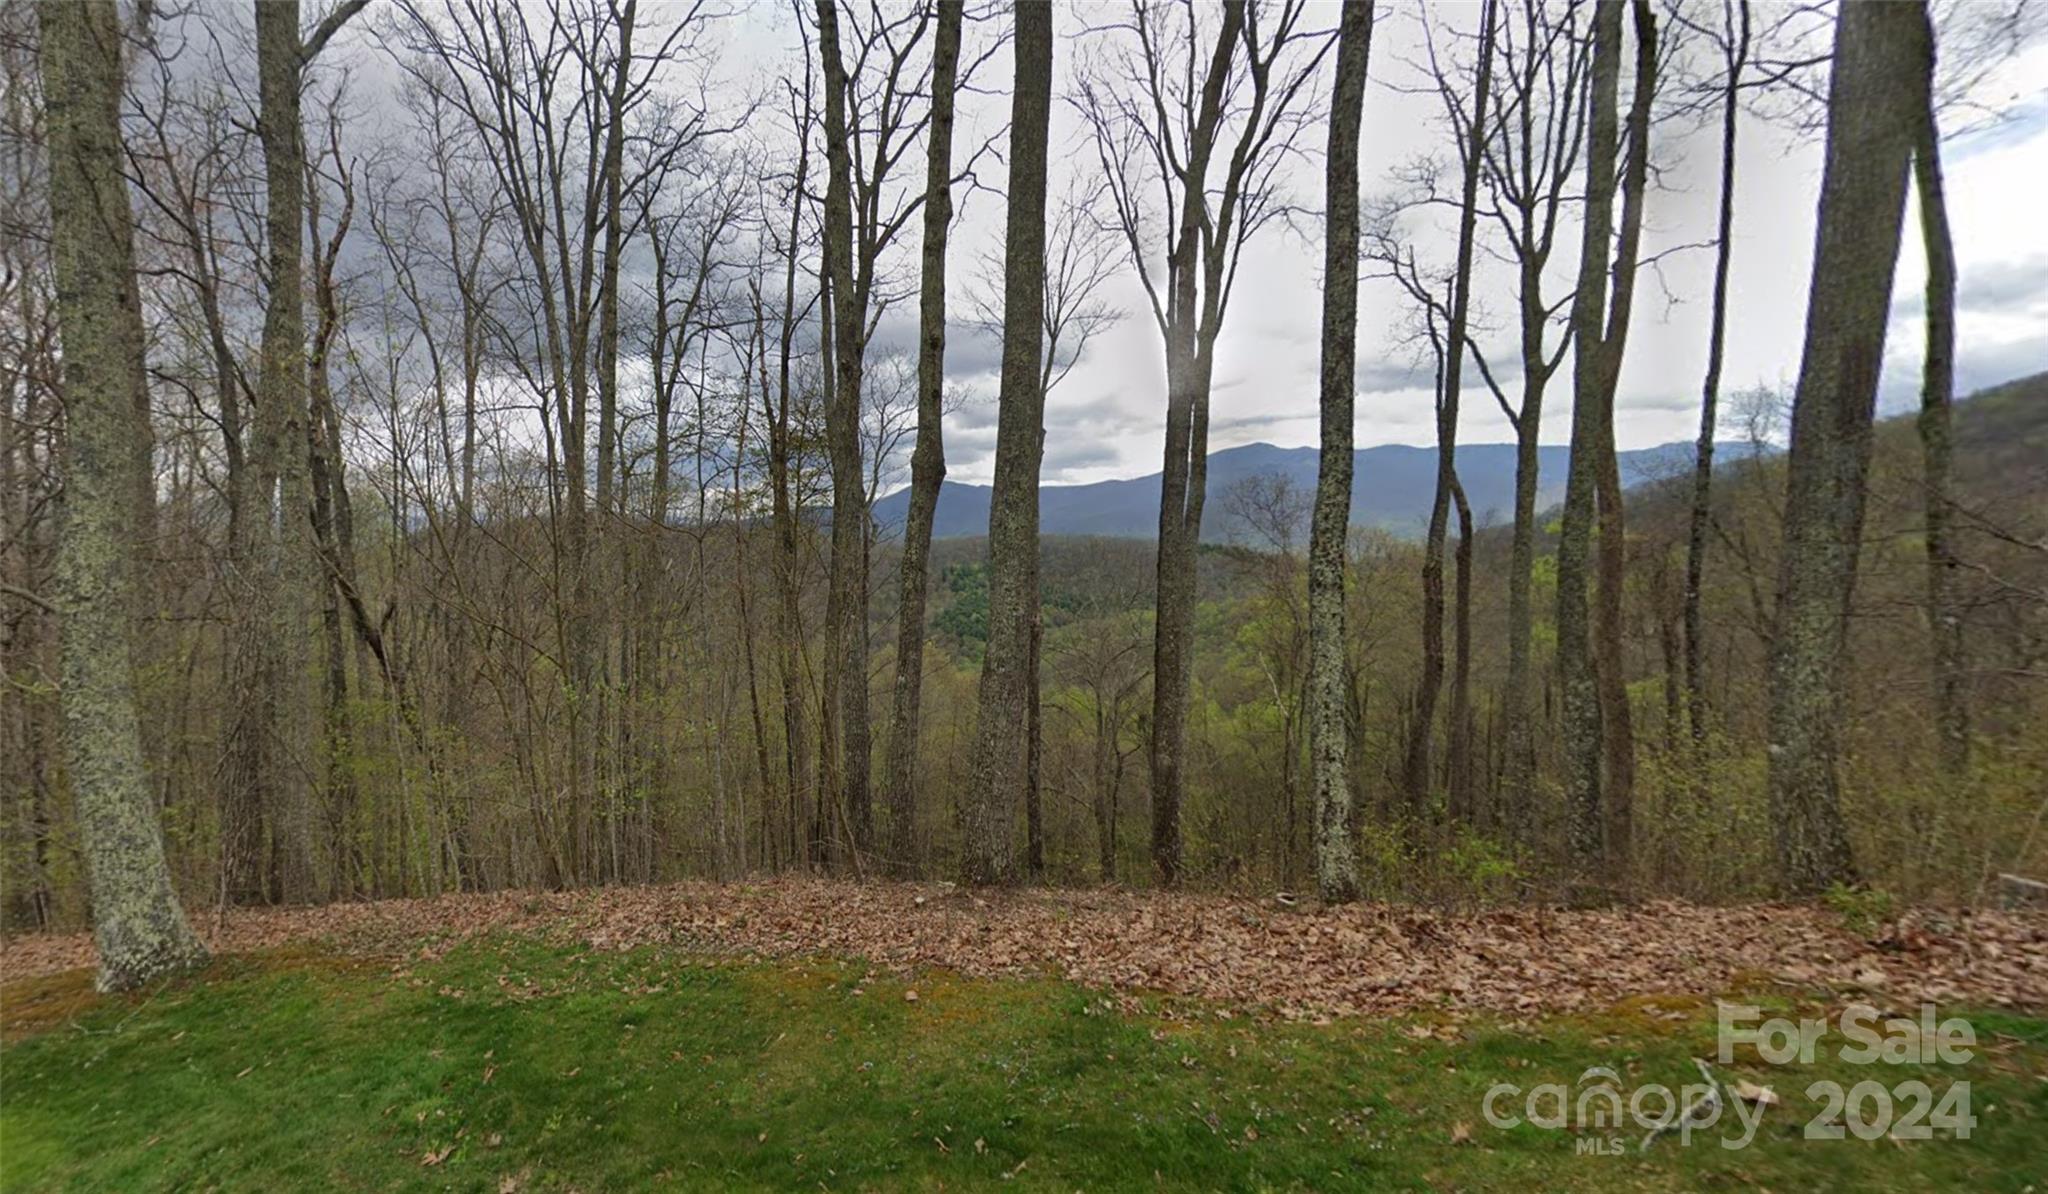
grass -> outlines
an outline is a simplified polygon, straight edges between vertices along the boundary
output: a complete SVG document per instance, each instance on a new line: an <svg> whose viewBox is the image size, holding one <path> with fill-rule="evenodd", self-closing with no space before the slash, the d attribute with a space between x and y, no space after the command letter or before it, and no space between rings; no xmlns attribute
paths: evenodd
<svg viewBox="0 0 2048 1194"><path fill-rule="evenodd" d="M1982 1046L1966 1067L1852 1069L1836 1061L1809 1068L1735 1067L1784 1095L1749 1148L1729 1152L1707 1136L1619 1156L1580 1155L1573 1132L1487 1126L1479 1108L1493 1082L1572 1084L1591 1065L1619 1070L1623 1087L1697 1080L1690 1056L1713 1052L1713 1008L1696 1000L1638 1000L1600 1015L1518 1026L1426 1016L1314 1026L1279 1023L1254 1012L1183 1001L1114 999L1063 983L874 977L856 963L713 963L662 950L592 955L507 937L401 968L301 951L224 960L203 976L133 1000L90 997L83 974L0 989L7 1039L0 1057L0 1188L29 1189L917 1189L1509 1189L2026 1189L2048 1181L2048 1021L1988 1014L1973 1016ZM1817 1076L1971 1082L1976 1128L1969 1139L1806 1141L1807 1085Z"/></svg>

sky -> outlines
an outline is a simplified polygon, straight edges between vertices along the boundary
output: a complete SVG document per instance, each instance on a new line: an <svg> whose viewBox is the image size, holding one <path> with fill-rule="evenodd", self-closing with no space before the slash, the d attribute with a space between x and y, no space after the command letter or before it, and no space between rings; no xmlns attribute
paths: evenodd
<svg viewBox="0 0 2048 1194"><path fill-rule="evenodd" d="M2048 189L2048 45L2036 43L2000 69L1978 93L2004 118L1947 140L1945 161L1961 282L1958 392L2048 369L2048 223L2038 208ZM1659 178L1646 203L1645 254L1663 254L1656 269L1643 271L1617 400L1616 435L1624 450L1695 438L1705 359L1713 253L1702 246L1712 238L1718 193L1719 129L1713 122L1666 121L1653 134ZM1211 450L1262 441L1287 446L1315 444L1321 278L1319 158L1293 172L1290 198L1313 213L1295 227L1270 225L1247 251L1219 342L1211 414ZM1746 117L1740 128L1722 436L1739 435L1726 397L1756 386L1789 391L1797 373L1821 168L1821 137ZM1048 401L1044 482L1074 483L1157 472L1163 443L1164 369L1159 334L1135 274L1126 267L1104 292L1126 317L1099 337ZM1406 300L1393 282L1368 279L1360 289L1357 445L1433 443L1432 390L1409 336ZM1395 169L1445 144L1436 98L1412 93L1421 41L1414 9L1382 4L1364 113L1361 171L1367 196L1393 190ZM958 326L949 334L948 377L973 397L946 421L949 479L986 484L993 472L997 346L992 338ZM1917 402L1921 266L1914 211L1909 207L1880 407L1893 412ZM960 302L975 260L1001 246L1003 205L996 194L969 195L952 238L950 295ZM1093 148L1070 105L1055 107L1052 192L1100 177ZM1474 291L1485 324L1478 336L1493 363L1512 357L1514 298L1494 269L1483 269ZM979 94L963 99L960 141L1000 128L1007 106L1008 49L998 52ZM1056 99L1071 93L1074 66L1104 34L1086 27L1101 5L1062 9L1055 52ZM1462 399L1461 442L1503 442L1513 431L1489 394L1474 383ZM1552 383L1542 424L1545 443L1569 437L1569 364ZM1455 247L1451 228L1417 228L1416 249L1424 260L1449 261ZM741 40L788 37L786 22L756 16L734 35ZM1473 24L1476 5L1436 4L1438 19ZM1575 268L1577 231L1560 234L1560 268ZM887 324L907 340L912 311ZM1319 126L1303 138L1319 151L1325 134ZM998 163L988 185L1001 186Z"/></svg>
<svg viewBox="0 0 2048 1194"><path fill-rule="evenodd" d="M2048 190L2048 35L2036 38L1982 81L1943 147L1960 279L1958 393L2048 369L2048 220L2039 209ZM1705 363L1720 158L1718 111L1660 121L1652 135L1655 181L1647 199L1643 252L1657 261L1642 271L1617 398L1616 439L1623 450L1694 439ZM1268 225L1246 250L1218 344L1210 418L1211 451L1258 442L1297 447L1316 443L1322 267L1322 152L1326 127L1309 126L1283 186L1301 217ZM1750 114L1741 121L1721 438L1742 437L1739 394L1759 387L1789 395L1798 370L1822 161L1822 135ZM1101 333L1047 400L1043 481L1056 485L1144 475L1160 470L1165 400L1161 339L1136 273L1126 261L1100 294L1125 317ZM1001 260L1004 215L1002 146L1009 105L1010 48L996 48L961 99L955 163L993 140L973 188L958 188L949 257L948 385L963 397L944 425L949 480L985 484L993 476L1000 341L967 320L986 260ZM1437 97L1420 93L1423 11L1441 27L1470 31L1477 23L1477 0L1379 0L1360 150L1366 200L1395 191L1398 172L1428 153L1451 158ZM1360 289L1356 445L1433 443L1432 375L1412 338L1409 302L1394 282L1367 277ZM1073 100L1077 71L1116 36L1100 27L1128 10L1112 0L1078 0L1057 8L1051 196L1100 185L1099 160ZM772 92L775 78L800 70L797 23L790 3L738 0L713 37L707 92L731 98ZM1915 211L1908 205L1879 409L1895 413L1917 402L1923 274ZM1475 336L1498 370L1515 357L1511 280L1482 237L1475 287ZM912 220L886 263L911 299L883 315L874 348L913 349L919 223ZM1461 402L1460 443L1508 442L1513 429L1470 367ZM1423 262L1447 263L1455 253L1454 227L1441 219L1402 225ZM1562 444L1570 432L1570 360L1550 383L1540 438ZM1569 222L1559 233L1546 293L1566 294L1576 267L1578 230ZM388 58L357 53L358 94L373 98L393 81ZM1009 16L990 10L968 24L963 61L981 56ZM904 186L922 188L922 148L901 159ZM1312 0L1311 21L1332 24L1335 5ZM1753 0L1760 28L1784 0ZM374 40L374 23L350 31L346 41ZM679 12L673 0L657 0L650 13Z"/></svg>

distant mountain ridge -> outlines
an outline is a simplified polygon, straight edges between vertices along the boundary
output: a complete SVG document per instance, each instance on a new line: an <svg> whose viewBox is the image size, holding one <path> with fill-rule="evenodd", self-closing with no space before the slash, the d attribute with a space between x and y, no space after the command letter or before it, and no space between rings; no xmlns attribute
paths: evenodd
<svg viewBox="0 0 2048 1194"><path fill-rule="evenodd" d="M1434 493L1437 453L1434 448L1384 444L1355 452L1351 518L1354 525L1379 527L1400 535L1419 535L1426 526ZM1157 536L1161 474L1076 485L1044 485L1040 492L1041 533L1146 538ZM1223 543L1243 536L1244 528L1230 515L1226 496L1239 481L1262 476L1283 476L1305 501L1314 493L1319 449L1257 443L1213 452L1209 457L1203 539ZM1487 526L1512 520L1516 445L1493 443L1458 446L1457 468L1476 522ZM991 487L947 481L942 487L933 532L939 538L978 536L987 533ZM1628 487L1690 468L1694 446L1688 441L1617 453L1623 486ZM1557 504L1563 493L1570 452L1564 445L1539 446L1538 509ZM907 514L908 490L900 490L877 501L873 514L882 527L900 528ZM1724 460L1751 450L1748 444L1724 444L1716 451Z"/></svg>

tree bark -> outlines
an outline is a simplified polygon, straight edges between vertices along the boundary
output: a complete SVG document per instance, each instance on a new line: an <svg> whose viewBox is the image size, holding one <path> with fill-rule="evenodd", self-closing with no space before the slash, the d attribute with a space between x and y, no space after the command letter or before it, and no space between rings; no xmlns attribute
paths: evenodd
<svg viewBox="0 0 2048 1194"><path fill-rule="evenodd" d="M1309 553L1309 739L1314 788L1314 846L1318 894L1325 903L1355 900L1359 889L1351 831L1346 620L1348 517L1353 488L1359 210L1359 140L1374 18L1373 0L1351 0L1342 6L1325 172L1326 216L1320 380L1320 444Z"/></svg>
<svg viewBox="0 0 2048 1194"><path fill-rule="evenodd" d="M1454 472L1450 489L1459 530L1455 558L1457 576L1453 597L1453 628L1446 782L1448 812L1453 823L1477 823L1472 776L1471 648L1471 613L1474 531L1471 509L1461 483Z"/></svg>
<svg viewBox="0 0 2048 1194"><path fill-rule="evenodd" d="M1602 707L1595 671L1590 609L1592 535L1597 512L1597 454L1605 436L1601 344L1613 217L1622 0L1600 0L1595 10L1589 104L1588 158L1581 255L1572 312L1575 359L1573 407L1567 481L1558 551L1557 596L1557 657L1561 694L1565 802L1574 866L1586 870L1600 856L1602 843Z"/></svg>
<svg viewBox="0 0 2048 1194"><path fill-rule="evenodd" d="M1940 767L1951 780L1967 772L1970 753L1970 728L1962 621L1954 590L1960 567L1951 534L1952 407L1954 384L1956 261L1945 196L1932 74L1935 55L1929 52L1924 111L1915 140L1915 183L1928 272L1925 297L1926 344L1918 430L1922 447L1928 618L1930 630L1934 719Z"/></svg>
<svg viewBox="0 0 2048 1194"><path fill-rule="evenodd" d="M1486 110L1491 70L1495 4L1489 0L1482 10L1474 104L1469 129L1458 129L1465 119L1453 103L1451 118L1464 154L1455 268L1436 414L1437 470L1423 557L1422 668L1404 766L1404 782L1411 807L1419 814L1429 805L1436 710L1445 671L1444 618L1444 565L1451 492L1455 485L1455 453L1477 213L1477 196L1486 140Z"/></svg>
<svg viewBox="0 0 2048 1194"><path fill-rule="evenodd" d="M908 877L918 871L916 828L921 694L932 527L945 472L942 432L946 304L945 299L947 239L952 213L951 190L954 99L964 7L962 0L940 0L937 6L920 287L920 332L918 366L918 416L900 572L899 623L891 730L884 782L890 817L890 865L897 874Z"/></svg>
<svg viewBox="0 0 2048 1194"><path fill-rule="evenodd" d="M1184 201L1168 264L1171 294L1163 327L1168 407L1165 432L1155 590L1153 725L1149 759L1152 782L1151 850L1157 875L1164 886L1177 884L1182 867L1181 808L1184 796L1184 759L1191 681L1197 550L1206 488L1206 446L1213 338L1204 338L1204 322L1197 304L1204 202ZM1247 15L1244 0L1226 0L1181 178L1189 188L1204 188L1221 118L1223 95ZM1209 303L1220 308L1220 297L1211 289Z"/></svg>
<svg viewBox="0 0 2048 1194"><path fill-rule="evenodd" d="M1686 718L1690 730L1692 781L1695 798L1703 804L1708 797L1708 715L1703 656L1702 591L1711 512L1711 488L1719 392L1724 352L1729 273L1730 269L1740 85L1751 41L1749 0L1734 0L1740 24L1729 30L1730 42L1723 95L1720 189L1717 240L1707 364L1703 390L1688 527L1683 617Z"/></svg>
<svg viewBox="0 0 2048 1194"><path fill-rule="evenodd" d="M247 695L267 705L268 745L264 761L276 893L287 902L306 902L316 895L312 840L312 796L307 779L312 767L310 618L317 604L310 532L309 417L303 300L303 219L305 159L300 103L302 54L297 0L278 0L255 5L260 103L258 130L263 146L267 199L265 228L268 251L269 285L261 340L258 397L258 485L266 505L275 482L276 513L265 526L268 660L265 690Z"/></svg>
<svg viewBox="0 0 2048 1194"><path fill-rule="evenodd" d="M1843 701L1841 670L1864 518L1871 435L1911 154L1925 118L1921 96L1931 51L1925 8L1918 4L1847 0L1838 18L1828 105L1828 133L1804 344L1793 406L1777 609L1770 664L1769 803L1782 882L1790 892L1809 893L1855 877L1836 770Z"/></svg>
<svg viewBox="0 0 2048 1194"><path fill-rule="evenodd" d="M1584 86L1587 49L1577 27L1577 13L1567 8L1555 20L1546 6L1524 4L1519 50L1502 56L1506 116L1499 124L1491 167L1504 208L1500 221L1516 260L1522 389L1518 408L1508 413L1516 431L1515 499L1508 582L1508 660L1502 714L1506 730L1503 824L1513 833L1527 828L1536 800L1537 711L1532 706L1534 620L1533 599L1541 424L1547 388L1571 343L1570 324L1554 349L1544 343L1554 310L1542 291L1584 137Z"/></svg>
<svg viewBox="0 0 2048 1194"><path fill-rule="evenodd" d="M1629 327L1641 240L1650 137L1650 117L1657 86L1658 46L1655 19L1649 0L1635 0L1631 7L1635 39L1634 88L1625 137L1628 150L1621 183L1623 200L1612 274L1613 287L1603 343L1601 442L1597 473L1599 508L1598 562L1599 588L1595 617L1596 665L1603 707L1603 752L1606 862L1612 879L1628 884L1632 854L1635 763L1633 720L1627 689L1623 638L1626 567L1625 512L1615 444L1613 410Z"/></svg>
<svg viewBox="0 0 2048 1194"><path fill-rule="evenodd" d="M1634 94L1628 120L1628 154L1619 182L1623 200L1616 238L1615 198L1622 7L1620 0L1601 0L1596 10L1589 118L1588 178L1579 280L1572 311L1575 358L1571 452L1558 559L1558 654L1564 721L1565 789L1575 865L1589 877L1596 861L1606 864L1608 880L1626 880L1633 773L1633 746L1621 649L1621 603L1625 561L1625 530L1613 432L1613 406L1631 311L1647 172L1649 111L1655 88L1656 33L1647 0L1632 4L1636 41ZM1598 570L1598 596L1593 598L1589 562Z"/></svg>
<svg viewBox="0 0 2048 1194"><path fill-rule="evenodd" d="M997 451L991 500L988 638L979 688L980 703L972 771L962 809L962 879L982 886L1010 880L1013 870L1015 795L1023 783L1028 751L1020 730L1027 718L1030 640L1037 607L1038 498L1044 398L1042 372L1046 187L1053 47L1052 7L1027 3L1016 7L1015 66L1005 252L1004 335Z"/></svg>
<svg viewBox="0 0 2048 1194"><path fill-rule="evenodd" d="M841 55L835 0L818 0L817 8L826 94L825 127L829 176L825 202L825 259L831 290L833 381L826 414L833 489L831 591L837 650L826 666L837 673L838 753L833 800L848 829L856 858L872 846L866 618L868 601L867 533L868 507L863 478L860 426L866 305L854 282L854 221L847 110L848 81Z"/></svg>
<svg viewBox="0 0 2048 1194"><path fill-rule="evenodd" d="M172 884L142 749L130 657L134 594L137 439L137 369L145 341L134 271L133 227L121 145L122 43L115 4L78 2L39 7L42 88L47 120L52 251L62 352L65 434L62 523L56 546L54 604L62 626L60 648L62 735L86 861L102 992L128 990L205 961L206 952L190 929Z"/></svg>

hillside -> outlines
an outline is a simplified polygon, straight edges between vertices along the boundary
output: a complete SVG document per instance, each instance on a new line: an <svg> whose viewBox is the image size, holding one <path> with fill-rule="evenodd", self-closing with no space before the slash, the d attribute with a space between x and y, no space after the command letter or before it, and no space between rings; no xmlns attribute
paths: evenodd
<svg viewBox="0 0 2048 1194"><path fill-rule="evenodd" d="M1973 489L1989 481L1993 489L2028 488L2048 466L2048 372L2012 380L1969 396L1957 403L1956 434L1958 481ZM1352 525L1378 527L1404 536L1419 534L1428 518L1436 469L1435 448L1384 444L1355 452ZM1156 474L1078 485L1047 485L1040 489L1042 534L1148 539L1156 535L1161 475ZM1205 541L1228 542L1245 538L1244 528L1228 507L1231 487L1253 477L1283 477L1304 504L1315 489L1318 449L1257 443L1210 454ZM1458 470L1476 521L1483 526L1507 523L1513 508L1515 445L1490 443L1458 446ZM986 534L991 487L948 481L942 489L933 535L939 539L977 537ZM1694 446L1687 441L1617 453L1624 487L1635 488L1688 473ZM1570 452L1565 444L1539 447L1539 508L1550 508L1562 499ZM900 529L907 511L908 490L900 490L878 501L873 514L884 528ZM1913 414L1880 420L1879 437L1912 433ZM1730 465L1755 450L1745 442L1728 442L1718 448L1720 463Z"/></svg>
<svg viewBox="0 0 2048 1194"><path fill-rule="evenodd" d="M1382 444L1356 452L1351 519L1355 525L1380 527L1399 534L1418 534L1428 519L1438 456L1434 448ZM1149 538L1156 534L1161 475L1150 475L1078 485L1045 485L1041 490L1041 532L1046 534ZM1283 477L1304 501L1314 491L1318 449L1258 443L1211 453L1209 460L1209 514L1205 519L1204 538L1219 543L1241 537L1242 529L1228 511L1226 497L1234 485L1253 477ZM1460 445L1457 454L1460 474L1476 519L1483 524L1507 521L1513 508L1515 447L1510 443ZM991 488L949 481L943 485L933 534L942 539L986 534ZM1633 486L1685 467L1692 449L1688 442L1618 453L1624 484ZM1539 450L1539 505L1549 506L1562 498L1569 453L1565 445L1543 445ZM885 528L900 528L907 512L908 492L904 489L879 500L873 514ZM1725 445L1728 454L1748 450L1743 445Z"/></svg>

